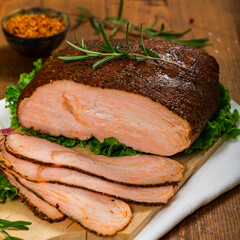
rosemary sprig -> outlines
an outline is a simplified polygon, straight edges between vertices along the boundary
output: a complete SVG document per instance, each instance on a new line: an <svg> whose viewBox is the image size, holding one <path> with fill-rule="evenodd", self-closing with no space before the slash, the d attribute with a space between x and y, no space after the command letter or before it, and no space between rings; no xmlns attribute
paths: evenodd
<svg viewBox="0 0 240 240"><path fill-rule="evenodd" d="M92 14L90 10L85 8L79 7L76 8L80 11L80 13L79 15L75 20L80 23L85 19L88 19L96 30L95 34L99 34L101 32L100 25L105 26L106 24L110 24L113 26L110 35L110 37L112 37L116 34L120 27L125 27L127 22L127 19L122 17L123 7L124 1L122 0L120 0L119 5L118 12L118 16L116 17L109 17L108 14L108 9L106 9L106 16L99 22L96 17Z"/></svg>
<svg viewBox="0 0 240 240"><path fill-rule="evenodd" d="M165 27L164 23L161 24L160 30L158 30L154 29L157 24L158 20L157 16L155 16L155 19L151 26L144 28L143 27L143 32L149 36L150 38L154 39L158 36L163 38L167 38L172 39L179 38L185 35L191 31L191 29L188 29L183 32L177 33L176 33L172 31L164 31ZM130 30L133 31L140 31L140 26L131 25Z"/></svg>
<svg viewBox="0 0 240 240"><path fill-rule="evenodd" d="M0 233L5 237L4 240L23 240L23 239L11 236L3 229L9 228L7 229L15 229L26 230L30 229L25 225L31 225L31 223L30 222L22 221L10 221L2 219L0 219Z"/></svg>
<svg viewBox="0 0 240 240"><path fill-rule="evenodd" d="M97 29L99 27L99 23L97 22L96 17L92 14L90 10L82 7L77 7L78 11L79 9L81 13L80 14L75 20L80 23L85 19L87 19L85 18L89 19L95 29Z"/></svg>
<svg viewBox="0 0 240 240"><path fill-rule="evenodd" d="M167 41L178 43L184 45L192 46L197 47L202 47L211 45L208 38L194 39L182 41L177 39L184 36L192 30L188 29L182 32L164 31L165 27L164 23L162 23L160 29L155 28L158 22L157 15L152 23L149 27L142 28L142 32L144 36L152 39L159 37ZM102 20L98 21L96 17L91 13L91 11L85 8L77 7L80 11L80 15L75 19L80 23L84 19L89 19L93 26L96 30L95 34L99 34L101 32L100 25L108 27L112 29L111 34L110 32L110 37L112 37L116 34L118 30L124 30L127 23L127 19L122 17L123 10L124 0L120 0L119 4L118 13L118 17L109 17L107 8L106 10L106 16ZM141 25L131 25L129 29L129 34L136 35L141 35Z"/></svg>
<svg viewBox="0 0 240 240"><path fill-rule="evenodd" d="M155 19L153 23L150 27L143 28L143 30L142 31L149 37L153 39L157 38L155 37L160 37L165 40L171 42L178 43L178 44L191 46L198 47L202 47L211 45L212 44L208 43L209 39L208 38L204 38L187 40L176 40L181 37L182 37L191 31L191 28L188 29L183 32L176 32L178 33L171 31L164 31L165 27L164 23L162 23L160 28L159 30L155 29L158 20L156 16L155 15ZM130 29L132 30L130 31L140 31L140 27L138 26L131 25Z"/></svg>
<svg viewBox="0 0 240 240"><path fill-rule="evenodd" d="M85 55L71 56L59 56L58 58L67 62L75 61L80 60L85 60L89 59L102 57L101 59L94 63L92 67L94 69L107 62L112 60L116 60L122 58L130 58L134 59L138 61L151 60L158 60L172 64L176 65L182 68L186 68L185 67L175 62L168 60L164 59L160 56L151 50L147 48L144 44L142 30L142 24L140 29L141 35L141 44L140 42L139 47L145 55L133 53L130 47L128 36L129 34L129 23L127 23L126 36L126 40L127 48L123 45L120 39L118 40L123 49L123 50L118 49L113 47L111 43L108 39L103 28L102 24L100 24L100 30L103 38L106 44L97 47L103 52L90 51L85 44L83 38L80 43L75 33L74 34L75 39L78 45L77 46L70 42L66 41L72 47L81 52L85 53Z"/></svg>
<svg viewBox="0 0 240 240"><path fill-rule="evenodd" d="M169 41L183 45L197 47L202 46L202 47L206 46L210 46L213 44L207 42L210 40L207 38L196 39L188 40L176 40L174 39L168 40L168 38L164 38L168 41Z"/></svg>
<svg viewBox="0 0 240 240"><path fill-rule="evenodd" d="M109 21L114 26L111 32L110 37L112 37L117 33L118 29L122 26L124 27L127 21L127 19L126 18L122 18L123 7L124 1L122 0L120 0L118 12L118 14L117 18L113 17L110 17L106 16L104 20L105 21Z"/></svg>

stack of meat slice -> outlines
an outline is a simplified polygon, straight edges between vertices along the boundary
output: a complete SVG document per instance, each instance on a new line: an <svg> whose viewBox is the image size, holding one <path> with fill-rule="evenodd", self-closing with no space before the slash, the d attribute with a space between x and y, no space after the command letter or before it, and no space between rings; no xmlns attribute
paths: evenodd
<svg viewBox="0 0 240 240"><path fill-rule="evenodd" d="M19 196L24 199L37 216L50 222L63 220L65 216L69 217L76 221L86 228L91 230L101 235L112 235L124 228L130 222L132 215L130 207L126 202L151 205L159 205L167 203L174 194L173 185L180 181L183 177L184 167L178 162L165 157L149 155L142 155L108 158L110 157L83 154L79 152L36 137L12 133L6 137L1 146L2 155L1 160L1 171L14 187L19 190Z"/></svg>

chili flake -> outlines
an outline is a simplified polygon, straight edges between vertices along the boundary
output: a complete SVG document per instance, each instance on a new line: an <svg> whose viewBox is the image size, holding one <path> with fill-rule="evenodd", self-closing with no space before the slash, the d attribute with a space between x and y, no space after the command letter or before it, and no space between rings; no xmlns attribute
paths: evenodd
<svg viewBox="0 0 240 240"><path fill-rule="evenodd" d="M47 37L63 31L66 26L65 25L65 24L58 19L53 17L49 17L44 14L36 14L34 15L27 15L17 16L10 19L6 22L6 30L10 33L19 37L26 38L36 38Z"/></svg>

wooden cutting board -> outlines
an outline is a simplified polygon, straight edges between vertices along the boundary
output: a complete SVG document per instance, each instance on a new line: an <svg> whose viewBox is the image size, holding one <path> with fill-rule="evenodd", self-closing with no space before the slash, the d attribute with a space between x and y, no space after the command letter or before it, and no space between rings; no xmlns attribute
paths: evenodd
<svg viewBox="0 0 240 240"><path fill-rule="evenodd" d="M122 231L111 237L100 237L86 230L76 223L69 219L59 223L49 223L34 216L34 215L20 199L7 201L4 205L0 205L0 218L1 218L13 221L21 220L33 222L28 231L21 231L9 230L8 232L14 236L20 237L29 240L74 240L78 239L83 240L98 240L102 239L115 240L129 240L134 238L155 215L161 210L162 206L153 207L130 204L133 213L133 217L129 225ZM174 156L173 158L186 166L183 179L175 188L175 193L179 190L184 183L201 167L222 143L224 139L220 138L208 151L203 151L189 155L184 155ZM91 151L87 148L79 150L85 153Z"/></svg>

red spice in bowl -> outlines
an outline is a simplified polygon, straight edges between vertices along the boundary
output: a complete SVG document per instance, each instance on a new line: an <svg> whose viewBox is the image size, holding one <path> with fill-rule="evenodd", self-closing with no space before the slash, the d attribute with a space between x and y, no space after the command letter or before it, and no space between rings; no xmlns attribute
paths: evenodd
<svg viewBox="0 0 240 240"><path fill-rule="evenodd" d="M5 27L8 32L16 36L24 38L36 38L47 37L58 33L64 30L66 26L65 25L62 21L56 18L47 16L44 14L35 14L33 15L26 15L18 16L11 18L5 23Z"/></svg>
<svg viewBox="0 0 240 240"><path fill-rule="evenodd" d="M7 41L8 41L9 45L17 51L22 53L25 55L37 57L48 56L53 50L57 48L64 39L70 25L70 21L67 15L54 9L34 7L35 8L30 8L18 9L6 15L2 20L2 29Z"/></svg>

